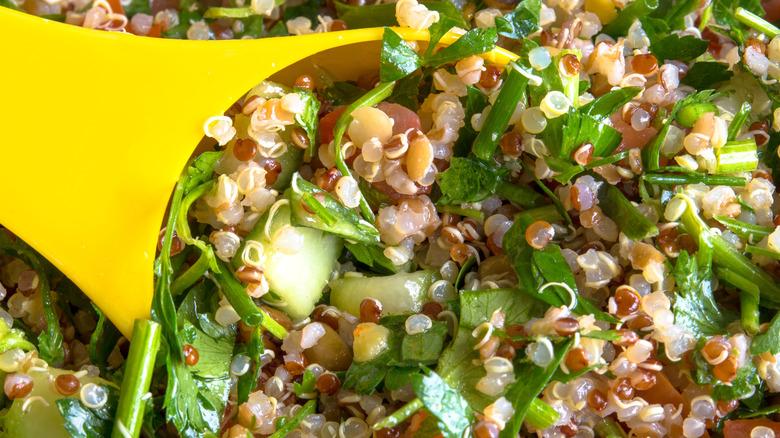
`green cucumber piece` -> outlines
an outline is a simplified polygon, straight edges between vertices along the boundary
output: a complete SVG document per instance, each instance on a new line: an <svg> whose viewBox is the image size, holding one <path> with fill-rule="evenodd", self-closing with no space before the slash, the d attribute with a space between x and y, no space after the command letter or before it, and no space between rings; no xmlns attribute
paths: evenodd
<svg viewBox="0 0 780 438"><path fill-rule="evenodd" d="M265 257L264 272L270 291L264 298L270 305L283 311L294 320L306 318L313 310L330 278L342 249L342 241L337 237L316 229L293 226L295 230L303 236L303 245L300 251L294 254L285 254L274 248L272 240L277 230L285 226L291 226L289 205L281 205L273 216L269 230L270 240L265 234L265 225L268 220L270 209L247 236L244 242L252 240L262 243ZM245 244L243 242L232 262L235 269L243 265L242 255Z"/></svg>
<svg viewBox="0 0 780 438"><path fill-rule="evenodd" d="M70 371L49 367L45 369L30 369L27 373L35 381L29 397L42 397L46 404L40 400L30 402L26 411L22 410L24 402L27 398L14 400L9 409L4 413L0 437L27 438L71 438L71 434L63 426L64 420L58 409L56 401L65 397L52 390L49 380L50 375L54 378L62 374L74 374ZM87 383L104 384L112 385L103 379L85 376L79 379L82 385ZM6 373L0 373L4 379ZM78 393L72 397L78 398Z"/></svg>
<svg viewBox="0 0 780 438"><path fill-rule="evenodd" d="M353 315L360 315L360 303L366 298L370 297L379 300L383 307L383 315L390 315L406 313L418 313L428 298L428 288L436 281L440 279L439 271L423 270L410 273L403 272L388 276L363 277L349 277L341 278L331 281L329 285L331 289L331 304Z"/></svg>

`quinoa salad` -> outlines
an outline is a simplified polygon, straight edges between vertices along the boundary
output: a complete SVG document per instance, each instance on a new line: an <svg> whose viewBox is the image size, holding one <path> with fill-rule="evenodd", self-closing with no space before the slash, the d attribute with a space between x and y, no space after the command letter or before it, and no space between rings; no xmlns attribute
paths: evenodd
<svg viewBox="0 0 780 438"><path fill-rule="evenodd" d="M286 84L263 80L223 114L202 121L208 150L193 157L176 185L159 237L151 320L137 320L131 344L77 286L10 231L0 228L0 372L4 385L0 410L0 437L243 437L344 438L684 437L773 438L780 435L780 211L774 181L780 177L780 51L779 6L752 0L587 0L331 2L114 0L0 0L1 5L84 27L156 37L200 39L254 38L385 26L377 70L345 82L320 66ZM430 41L405 41L393 25L428 32Z"/></svg>

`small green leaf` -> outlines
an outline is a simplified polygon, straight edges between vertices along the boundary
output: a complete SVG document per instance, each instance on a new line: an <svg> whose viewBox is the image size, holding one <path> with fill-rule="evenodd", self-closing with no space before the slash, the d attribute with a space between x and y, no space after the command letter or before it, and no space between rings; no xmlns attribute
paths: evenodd
<svg viewBox="0 0 780 438"><path fill-rule="evenodd" d="M524 0L511 12L501 17L497 17L495 21L497 30L500 35L519 40L523 39L537 31L540 27L540 22L541 8L542 4L541 0Z"/></svg>
<svg viewBox="0 0 780 438"><path fill-rule="evenodd" d="M413 377L412 382L415 392L428 410L432 414L438 419L438 426L444 438L460 438L475 420L474 413L468 403L456 390L451 387L435 372L428 370L426 375L419 374Z"/></svg>
<svg viewBox="0 0 780 438"><path fill-rule="evenodd" d="M708 46L708 42L692 35L687 35L680 38L678 34L673 34L650 46L649 48L660 64L668 60L675 60L688 62L696 58L706 52Z"/></svg>
<svg viewBox="0 0 780 438"><path fill-rule="evenodd" d="M402 78L418 69L422 64L422 59L400 36L389 28L385 28L383 36L380 69L380 78L382 82L391 82Z"/></svg>

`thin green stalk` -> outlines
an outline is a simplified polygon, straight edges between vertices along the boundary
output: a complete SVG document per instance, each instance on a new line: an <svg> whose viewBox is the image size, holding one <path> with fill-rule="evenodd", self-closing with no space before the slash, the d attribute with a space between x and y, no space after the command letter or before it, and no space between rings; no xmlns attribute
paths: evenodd
<svg viewBox="0 0 780 438"><path fill-rule="evenodd" d="M709 3L707 7L702 11L702 13L699 26L698 27L699 31L704 31L704 30L707 26L709 23L712 13L713 3Z"/></svg>
<svg viewBox="0 0 780 438"><path fill-rule="evenodd" d="M475 140L472 150L475 156L485 161L492 159L499 141L507 127L510 119L518 103L525 92L529 79L515 67L510 64L507 77L497 97L495 102Z"/></svg>
<svg viewBox="0 0 780 438"><path fill-rule="evenodd" d="M759 319L759 300L758 296L742 291L740 295L741 324L743 329L750 335L754 335L758 333L760 324Z"/></svg>
<svg viewBox="0 0 780 438"><path fill-rule="evenodd" d="M756 286L765 305L770 304L774 307L780 306L780 289L771 276L749 260L724 239L712 232L695 211L695 207L686 196L685 200L688 205L680 220L686 230L696 242L705 237L712 244L714 260L716 264L722 267L727 271L739 277L749 280Z"/></svg>
<svg viewBox="0 0 780 438"><path fill-rule="evenodd" d="M557 411L538 398L533 400L526 414L524 421L526 422L535 429L542 430L549 428L558 421L559 415Z"/></svg>
<svg viewBox="0 0 780 438"><path fill-rule="evenodd" d="M749 102L744 102L738 112L734 117L728 128L728 134L727 141L733 141L736 137L749 116L751 110L751 106Z"/></svg>
<svg viewBox="0 0 780 438"><path fill-rule="evenodd" d="M531 208L540 206L545 204L544 197L537 192L526 186L518 185L504 181L500 181L496 189L496 194L505 199L526 208Z"/></svg>
<svg viewBox="0 0 780 438"><path fill-rule="evenodd" d="M375 105L389 97L392 93L395 82L379 83L375 88L364 95L348 106L339 118L334 129L334 153L336 166L343 176L351 175L345 162L341 148L341 140L349 124L353 119L351 115L355 110L362 107ZM374 215L365 197L361 192L359 207L366 221L372 224L375 220Z"/></svg>
<svg viewBox="0 0 780 438"><path fill-rule="evenodd" d="M762 248L752 245L746 245L745 252L748 253L766 257L771 258L776 260L780 260L780 253L766 248Z"/></svg>
<svg viewBox="0 0 780 438"><path fill-rule="evenodd" d="M535 208L516 213L515 219L521 215L527 214L535 220L541 220L545 221L549 223L560 221L564 219L556 205L551 204L544 206Z"/></svg>
<svg viewBox="0 0 780 438"><path fill-rule="evenodd" d="M647 174L642 177L648 183L660 185L673 185L688 184L703 183L709 185L745 186L745 178L719 175L708 175L700 174L696 175L688 174L683 175L669 174Z"/></svg>
<svg viewBox="0 0 780 438"><path fill-rule="evenodd" d="M589 164L585 165L585 169L591 169L608 164L612 164L628 157L630 151L627 150L622 152L603 158L591 161Z"/></svg>
<svg viewBox="0 0 780 438"><path fill-rule="evenodd" d="M307 192L303 192L301 196L302 199L311 210L328 226L334 225L337 221L336 217L319 202L314 196Z"/></svg>
<svg viewBox="0 0 780 438"><path fill-rule="evenodd" d="M780 29L753 13L738 6L735 16L737 20L750 27L765 34L770 38L773 38L780 35Z"/></svg>
<svg viewBox="0 0 780 438"><path fill-rule="evenodd" d="M715 150L717 165L716 173L724 174L757 170L758 162L757 147L754 139L729 142Z"/></svg>
<svg viewBox="0 0 780 438"><path fill-rule="evenodd" d="M286 422L271 435L267 438L284 438L294 429L309 415L315 413L316 405L316 400L310 400L290 419Z"/></svg>
<svg viewBox="0 0 780 438"><path fill-rule="evenodd" d="M280 339L284 339L287 334L286 329L280 325L258 307L247 293L238 280L235 279L228 265L220 259L216 260L221 272L213 272L214 276L217 280L223 293L231 305L244 322L250 326L261 326Z"/></svg>
<svg viewBox="0 0 780 438"><path fill-rule="evenodd" d="M437 205L436 207L439 212L455 214L481 220L485 220L485 213L479 210L461 208L460 206L454 205Z"/></svg>
<svg viewBox="0 0 780 438"><path fill-rule="evenodd" d="M618 188L609 184L604 182L598 192L599 205L606 216L616 223L621 231L630 238L638 241L658 234L658 228L633 205Z"/></svg>
<svg viewBox="0 0 780 438"><path fill-rule="evenodd" d="M183 273L174 280L171 285L171 292L173 296L177 296L183 292L198 281L209 268L211 259L206 252L202 252L198 260Z"/></svg>
<svg viewBox="0 0 780 438"><path fill-rule="evenodd" d="M573 223L566 209L556 195L543 183L536 177L531 169L521 160L516 161L523 167L525 171L529 173L533 178L542 191L546 193L553 203L558 209L561 214L562 218L564 218L569 225L573 227Z"/></svg>
<svg viewBox="0 0 780 438"><path fill-rule="evenodd" d="M136 318L128 356L124 368L125 372L122 382L122 389L118 404L111 438L138 438L142 427L145 404L153 374L155 361L161 340L161 326L153 321Z"/></svg>
<svg viewBox="0 0 780 438"><path fill-rule="evenodd" d="M728 228L732 232L745 239L750 243L754 243L760 241L763 237L767 236L773 232L775 228L766 227L758 225L746 223L729 217L718 215L713 215L713 218Z"/></svg>
<svg viewBox="0 0 780 438"><path fill-rule="evenodd" d="M393 427L399 424L412 415L424 407L423 402L418 398L416 398L405 405L374 425L372 429L377 430Z"/></svg>

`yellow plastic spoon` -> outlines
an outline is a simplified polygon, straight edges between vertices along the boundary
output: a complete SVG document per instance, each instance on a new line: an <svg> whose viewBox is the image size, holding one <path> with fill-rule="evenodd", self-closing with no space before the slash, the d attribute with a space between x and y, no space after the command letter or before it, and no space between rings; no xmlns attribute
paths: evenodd
<svg viewBox="0 0 780 438"><path fill-rule="evenodd" d="M3 44L0 82L0 223L25 240L73 280L105 313L126 337L130 337L134 319L149 317L153 286L152 266L163 215L173 187L184 165L203 136L202 124L208 117L220 114L254 85L289 66L281 75L289 80L319 64L341 79L355 79L361 73L378 67L382 28L375 28L256 40L200 41L167 40L90 30L54 22L0 7L0 40ZM505 63L517 56L499 49L486 55L496 63ZM406 40L427 40L428 33L395 28ZM458 36L449 34L442 42L450 44Z"/></svg>

